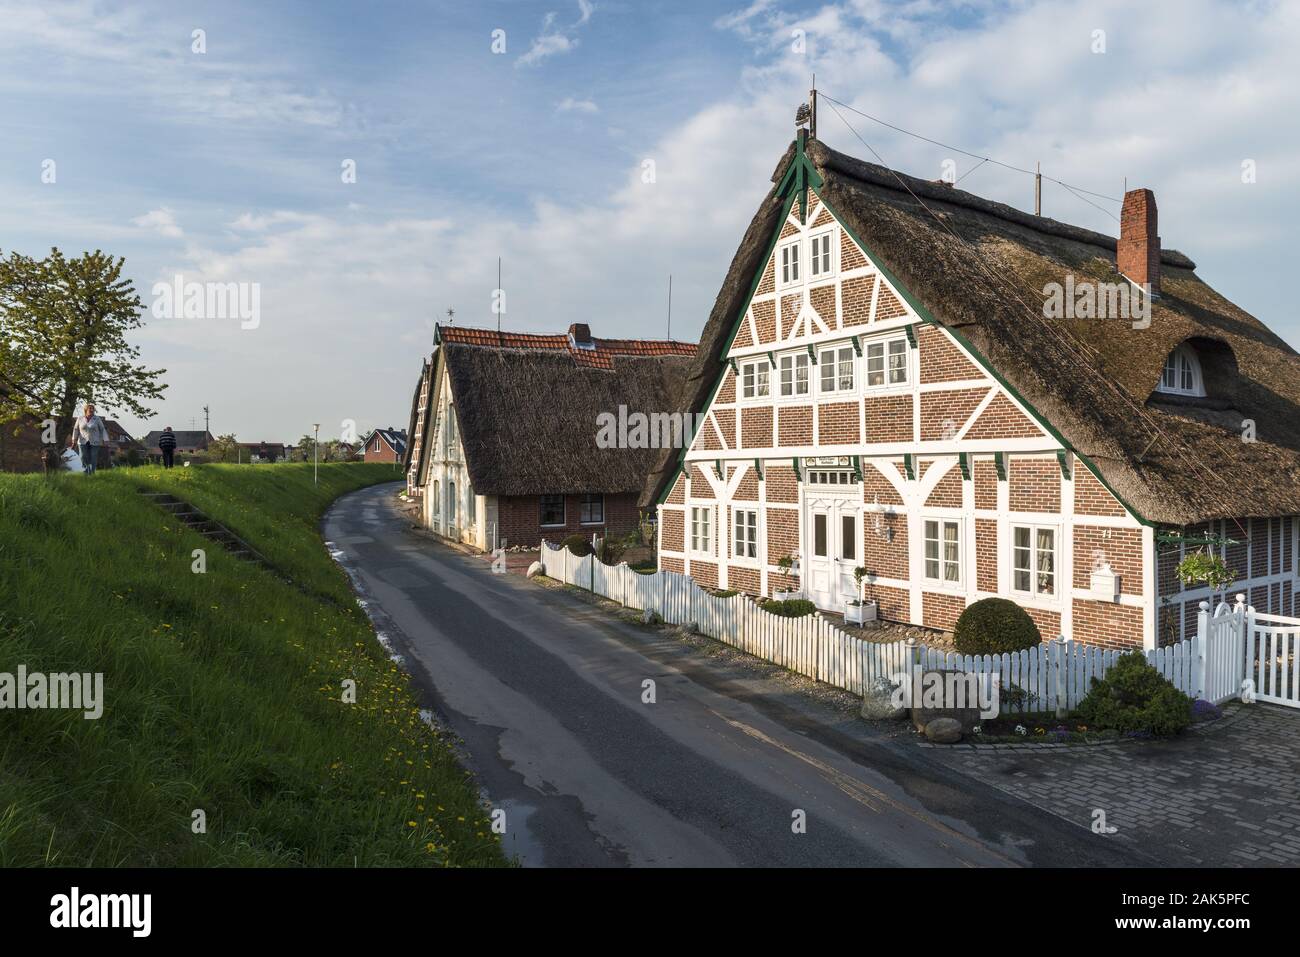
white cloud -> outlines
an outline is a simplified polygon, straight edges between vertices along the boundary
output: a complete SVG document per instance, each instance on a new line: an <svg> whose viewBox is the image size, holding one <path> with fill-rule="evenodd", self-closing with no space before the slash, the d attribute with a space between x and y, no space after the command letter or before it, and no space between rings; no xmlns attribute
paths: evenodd
<svg viewBox="0 0 1300 957"><path fill-rule="evenodd" d="M179 238L183 236L183 231L176 221L171 209L165 206L158 209L152 210L132 220L133 224L142 228L151 229L168 238Z"/></svg>
<svg viewBox="0 0 1300 957"><path fill-rule="evenodd" d="M517 59L516 66L531 66L549 57L570 52L578 46L579 41L574 35L575 31L589 22L596 6L588 0L578 0L579 12L578 20L567 26L557 26L558 15L554 12L548 12L544 17L540 34L533 40L529 49Z"/></svg>
<svg viewBox="0 0 1300 957"><path fill-rule="evenodd" d="M557 105L556 111L560 113L571 112L579 112L583 113L594 114L599 112L599 108L595 102L590 99L576 99L572 97L567 97Z"/></svg>

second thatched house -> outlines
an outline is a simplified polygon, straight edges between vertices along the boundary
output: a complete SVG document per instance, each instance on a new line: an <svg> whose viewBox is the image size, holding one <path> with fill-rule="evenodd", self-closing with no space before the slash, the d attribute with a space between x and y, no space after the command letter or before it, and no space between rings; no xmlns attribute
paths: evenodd
<svg viewBox="0 0 1300 957"><path fill-rule="evenodd" d="M540 335L446 326L435 328L435 354L423 365L412 412L412 430L406 462L409 490L419 492L423 523L438 534L488 550L498 545L536 545L543 538L556 542L570 535L622 533L637 527L637 498L667 441L690 441L688 429L647 430L646 423L672 418L695 344L666 341L594 338L586 324L572 324L566 334Z"/></svg>

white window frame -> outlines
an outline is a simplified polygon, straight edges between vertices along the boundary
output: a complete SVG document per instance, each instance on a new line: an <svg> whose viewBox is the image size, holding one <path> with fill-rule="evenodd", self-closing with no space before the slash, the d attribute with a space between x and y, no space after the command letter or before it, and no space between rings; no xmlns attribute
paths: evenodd
<svg viewBox="0 0 1300 957"><path fill-rule="evenodd" d="M712 506L704 505L690 505L687 517L687 553L711 559L715 557L714 510ZM701 536L697 535L697 515L703 519L703 540L702 547L698 544Z"/></svg>
<svg viewBox="0 0 1300 957"><path fill-rule="evenodd" d="M743 401L762 401L770 398L772 394L772 377L773 371L771 362L765 357L756 357L741 361L737 363L740 374L738 396ZM747 390L750 386L746 382L746 377L750 375L752 370L753 380L752 384L753 394L748 394ZM765 391L759 392L760 376L765 376Z"/></svg>
<svg viewBox="0 0 1300 957"><path fill-rule="evenodd" d="M757 566L759 563L758 522L758 509L754 507L735 507L732 511L732 537L731 560L733 564L745 564ZM753 547L753 555L743 554L739 551L742 544ZM752 520L752 529L750 522L742 521L742 516L749 516ZM752 535L741 535L741 531L752 531Z"/></svg>
<svg viewBox="0 0 1300 957"><path fill-rule="evenodd" d="M855 566L862 561L862 523L860 515L852 511L839 511L838 518L841 526L838 530L837 541L838 549L835 557L838 562L852 562ZM843 533L846 520L852 527L852 542L854 554L850 556L844 556L844 538Z"/></svg>
<svg viewBox="0 0 1300 957"><path fill-rule="evenodd" d="M862 373L862 380L864 391L879 391L893 389L905 389L911 386L911 363L910 346L905 335L894 335L863 340ZM902 379L896 382L890 380L892 371L889 362L891 354L895 354L895 347L902 345L898 353L904 358L901 365ZM871 369L872 352L877 346L880 350L882 382L878 384L871 384Z"/></svg>
<svg viewBox="0 0 1300 957"><path fill-rule="evenodd" d="M778 281L778 288L786 288L802 284L803 280L802 260L803 256L802 248L803 242L801 237L778 244L776 255L776 270Z"/></svg>
<svg viewBox="0 0 1300 957"><path fill-rule="evenodd" d="M812 365L811 358L806 351L784 353L776 357L778 364L778 396L783 399L806 399L812 395ZM786 360L790 360L790 378L791 392L787 393L785 389L785 378L784 373ZM798 373L801 362L805 373L803 391L797 391L798 379Z"/></svg>
<svg viewBox="0 0 1300 957"><path fill-rule="evenodd" d="M808 238L807 263L808 282L822 281L833 278L838 275L838 258L839 244L836 240L837 231L834 227L811 234ZM819 254L816 247L824 241L826 247L825 254ZM815 267L825 259L827 269L818 272Z"/></svg>
<svg viewBox="0 0 1300 957"><path fill-rule="evenodd" d="M1043 601L1055 601L1060 599L1062 590L1061 579L1060 548L1061 533L1058 526L1015 521L1008 524L1008 554L1007 563L1009 590L1014 594L1029 597ZM1041 530L1052 534L1052 545L1051 550L1053 591L1044 593L1039 587L1037 557L1040 553L1036 539ZM1029 565L1030 587L1027 591L1016 586L1017 559L1016 530L1027 530L1029 534Z"/></svg>
<svg viewBox="0 0 1300 957"><path fill-rule="evenodd" d="M1204 397L1206 393L1199 358L1194 348L1185 343L1175 348L1165 359L1156 389L1158 393L1200 397ZM1170 386L1166 381L1166 375L1172 370L1176 383Z"/></svg>
<svg viewBox="0 0 1300 957"><path fill-rule="evenodd" d="M928 517L922 516L922 577L924 581L945 589L960 589L965 582L964 567L964 532L962 519L958 518L934 516ZM956 559L947 558L943 547L947 541L945 533L949 525L956 529ZM936 575L930 575L930 566L929 545L933 540L936 544ZM949 580L945 575L948 564L955 564L957 577ZM936 537L932 539L929 533L931 524L936 525Z"/></svg>
<svg viewBox="0 0 1300 957"><path fill-rule="evenodd" d="M818 349L818 394L824 396L849 396L855 394L858 380L856 354L851 343L831 343ZM828 389L825 385L825 369L829 357L833 367L832 378L833 386ZM841 368L847 356L849 375L849 382L847 386L843 386Z"/></svg>

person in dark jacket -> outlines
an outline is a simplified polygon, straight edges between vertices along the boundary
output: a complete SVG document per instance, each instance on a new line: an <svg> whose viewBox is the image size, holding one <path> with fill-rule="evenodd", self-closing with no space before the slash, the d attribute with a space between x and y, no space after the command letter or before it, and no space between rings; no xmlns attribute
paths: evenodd
<svg viewBox="0 0 1300 957"><path fill-rule="evenodd" d="M176 438L171 426L166 426L158 440L158 445L162 454L163 468L172 468L174 463L174 453L176 446Z"/></svg>

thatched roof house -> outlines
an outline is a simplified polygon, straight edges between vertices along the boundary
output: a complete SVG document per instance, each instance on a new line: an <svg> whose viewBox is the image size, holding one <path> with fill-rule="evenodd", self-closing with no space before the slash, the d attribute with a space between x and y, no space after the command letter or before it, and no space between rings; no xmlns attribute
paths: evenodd
<svg viewBox="0 0 1300 957"><path fill-rule="evenodd" d="M602 414L618 415L621 408L645 414L673 412L695 344L668 341L595 338L585 324L573 324L567 334L539 335L447 326L436 327L436 351L423 369L416 392L409 466L423 490L430 524L448 533L480 535L463 521L470 512L489 537L491 526L511 528L510 541L521 544L565 531L635 523L636 500L658 458L658 448L609 446L597 439ZM482 498L481 509L464 499L453 508L448 501L448 483L455 482L455 495ZM429 488L439 481L438 501L429 501ZM552 500L541 515L540 495Z"/></svg>
<svg viewBox="0 0 1300 957"><path fill-rule="evenodd" d="M1076 452L1088 458L1122 500L1150 522L1186 525L1207 519L1300 514L1300 357L1285 341L1198 278L1192 259L1170 248L1158 251L1158 296L1153 300L1149 328L1109 319L1044 319L1044 285L1091 278L1104 284L1118 281L1116 239L859 160L810 139L804 154L821 185L818 191L925 320L942 326L968 343ZM782 218L783 197L777 189L797 152L793 143L776 167L774 185L754 217L733 260L702 335L680 407L701 409L718 379L724 355ZM1170 352L1187 341L1198 350L1206 382L1206 398L1185 398L1155 393ZM665 454L646 488L644 504L658 499L677 470L677 454ZM1256 442L1242 441L1246 421L1254 422Z"/></svg>

